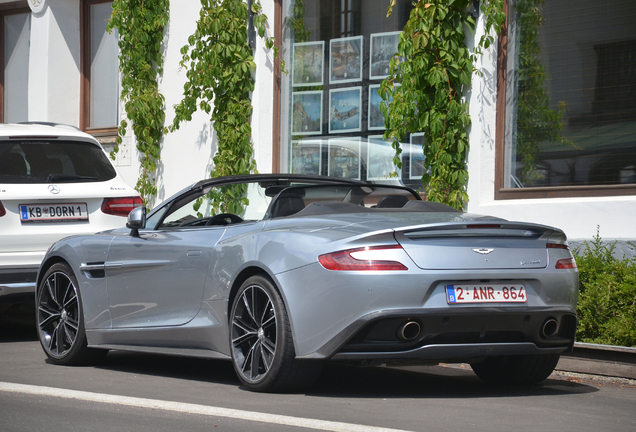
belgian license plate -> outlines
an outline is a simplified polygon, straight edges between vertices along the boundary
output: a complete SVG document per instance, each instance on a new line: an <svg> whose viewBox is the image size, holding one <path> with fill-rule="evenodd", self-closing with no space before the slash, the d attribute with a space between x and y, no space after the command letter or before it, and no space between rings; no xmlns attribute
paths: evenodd
<svg viewBox="0 0 636 432"><path fill-rule="evenodd" d="M526 289L524 284L450 284L446 286L447 304L474 303L523 303L527 302L527 298Z"/></svg>
<svg viewBox="0 0 636 432"><path fill-rule="evenodd" d="M20 210L20 218L22 222L67 222L88 221L88 213L86 203L66 203L62 204L23 204L19 206Z"/></svg>

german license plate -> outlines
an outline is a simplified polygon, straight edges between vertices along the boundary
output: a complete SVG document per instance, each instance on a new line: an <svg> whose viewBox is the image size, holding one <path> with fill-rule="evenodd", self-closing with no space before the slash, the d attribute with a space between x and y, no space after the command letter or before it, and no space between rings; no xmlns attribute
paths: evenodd
<svg viewBox="0 0 636 432"><path fill-rule="evenodd" d="M447 304L474 303L523 303L527 302L526 288L524 284L452 284L446 285Z"/></svg>
<svg viewBox="0 0 636 432"><path fill-rule="evenodd" d="M62 204L23 204L19 206L20 210L20 218L22 222L65 222L88 221L88 213L86 203L66 203Z"/></svg>

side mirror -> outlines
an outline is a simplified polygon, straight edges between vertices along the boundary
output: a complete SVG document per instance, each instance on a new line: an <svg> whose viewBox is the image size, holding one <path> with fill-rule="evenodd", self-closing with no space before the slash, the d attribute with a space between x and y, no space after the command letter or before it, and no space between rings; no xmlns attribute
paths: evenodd
<svg viewBox="0 0 636 432"><path fill-rule="evenodd" d="M146 208L142 206L143 207L136 207L129 213L126 225L126 227L131 229L130 235L136 237L140 236L138 230L145 228L146 222Z"/></svg>

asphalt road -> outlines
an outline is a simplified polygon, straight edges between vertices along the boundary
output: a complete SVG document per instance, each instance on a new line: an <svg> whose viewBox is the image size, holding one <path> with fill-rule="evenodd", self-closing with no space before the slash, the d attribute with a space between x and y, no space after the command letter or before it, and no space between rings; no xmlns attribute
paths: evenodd
<svg viewBox="0 0 636 432"><path fill-rule="evenodd" d="M118 352L111 352L101 364L88 367L62 367L48 363L30 324L0 322L0 432L53 430L74 431L309 431L322 430L346 432L392 430L423 431L529 431L563 429L581 431L636 431L636 385L632 382L615 383L611 380L597 381L585 377L553 376L541 385L515 388L487 386L477 379L469 368L438 366L401 368L363 368L341 365L328 365L317 385L306 394L256 394L241 388L229 362Z"/></svg>

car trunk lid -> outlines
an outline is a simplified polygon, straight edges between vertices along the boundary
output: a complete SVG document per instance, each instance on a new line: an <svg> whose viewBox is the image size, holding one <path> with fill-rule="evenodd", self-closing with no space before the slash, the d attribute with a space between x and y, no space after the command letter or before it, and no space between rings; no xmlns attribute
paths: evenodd
<svg viewBox="0 0 636 432"><path fill-rule="evenodd" d="M423 269L438 270L459 270L482 269L486 270L509 269L530 269L545 268L547 264L546 242L553 230L549 227L532 224L500 221L494 222L476 222L453 222L420 227L407 227L396 230L395 237L417 266Z"/></svg>

